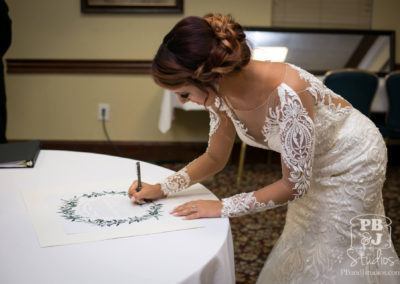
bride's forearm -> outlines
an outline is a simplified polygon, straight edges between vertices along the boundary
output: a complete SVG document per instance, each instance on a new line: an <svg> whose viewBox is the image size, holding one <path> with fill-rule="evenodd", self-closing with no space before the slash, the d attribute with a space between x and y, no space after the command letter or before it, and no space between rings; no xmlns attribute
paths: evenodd
<svg viewBox="0 0 400 284"><path fill-rule="evenodd" d="M191 185L201 181L217 173L223 169L227 162L227 159L214 159L206 152L177 172L163 180L160 184L164 195L168 195L170 193L182 191Z"/></svg>
<svg viewBox="0 0 400 284"><path fill-rule="evenodd" d="M285 183L283 180L279 180L263 188L253 192L248 192L237 194L231 197L223 199L222 200L223 207L221 213L221 217L235 217L242 216L248 214L262 211L284 205L289 201L294 198L293 191L291 188L290 184Z"/></svg>
<svg viewBox="0 0 400 284"><path fill-rule="evenodd" d="M256 199L260 202L267 203L271 200L276 204L285 204L289 201L293 200L295 196L295 191L291 188L293 188L292 184L286 182L282 179L280 179L275 182L254 192Z"/></svg>

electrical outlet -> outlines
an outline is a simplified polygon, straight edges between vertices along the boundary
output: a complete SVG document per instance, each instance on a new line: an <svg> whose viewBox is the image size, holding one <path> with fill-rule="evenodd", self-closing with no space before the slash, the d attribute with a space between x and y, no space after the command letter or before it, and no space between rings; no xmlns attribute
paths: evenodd
<svg viewBox="0 0 400 284"><path fill-rule="evenodd" d="M98 107L98 120L103 120L103 111L104 113L104 120L108 121L110 118L110 105L108 104L99 104Z"/></svg>

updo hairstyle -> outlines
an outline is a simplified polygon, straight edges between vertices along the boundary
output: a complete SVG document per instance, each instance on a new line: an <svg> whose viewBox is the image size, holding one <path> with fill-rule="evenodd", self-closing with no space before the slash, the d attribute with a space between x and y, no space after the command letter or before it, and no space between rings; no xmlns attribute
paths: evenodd
<svg viewBox="0 0 400 284"><path fill-rule="evenodd" d="M243 66L247 65L250 59L250 50L246 42L245 34L241 25L234 21L231 15L212 14L208 14L202 18L193 16L185 18L178 22L168 34L164 38L152 63L152 75L156 83L165 88L176 88L188 84L192 84L205 91L207 87L216 91L214 84L218 78L241 69Z"/></svg>

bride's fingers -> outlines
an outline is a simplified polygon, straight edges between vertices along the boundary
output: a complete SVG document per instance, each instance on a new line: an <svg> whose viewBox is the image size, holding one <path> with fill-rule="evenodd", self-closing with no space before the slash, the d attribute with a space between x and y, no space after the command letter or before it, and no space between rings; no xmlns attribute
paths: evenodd
<svg viewBox="0 0 400 284"><path fill-rule="evenodd" d="M137 187L137 181L135 180L132 184L128 190L128 195L130 199L136 191Z"/></svg>
<svg viewBox="0 0 400 284"><path fill-rule="evenodd" d="M171 214L179 212L185 209L185 204L181 205L176 207L170 212Z"/></svg>
<svg viewBox="0 0 400 284"><path fill-rule="evenodd" d="M185 216L190 214L197 213L197 206L193 203L188 203L181 205L172 210L170 213L176 216Z"/></svg>
<svg viewBox="0 0 400 284"><path fill-rule="evenodd" d="M171 212L178 212L186 210L190 210L197 209L196 205L192 202L188 202L188 203L183 204L179 206L172 210L174 211Z"/></svg>
<svg viewBox="0 0 400 284"><path fill-rule="evenodd" d="M201 218L201 216L199 212L195 212L193 213L188 215L183 219L188 220L189 220Z"/></svg>
<svg viewBox="0 0 400 284"><path fill-rule="evenodd" d="M172 211L171 214L175 216L184 216L188 215L192 213L192 210L189 208L180 208L182 209L177 209Z"/></svg>

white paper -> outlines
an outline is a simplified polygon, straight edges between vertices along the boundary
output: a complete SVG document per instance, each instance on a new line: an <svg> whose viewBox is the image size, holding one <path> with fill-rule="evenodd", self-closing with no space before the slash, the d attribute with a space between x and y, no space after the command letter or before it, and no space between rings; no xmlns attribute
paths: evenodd
<svg viewBox="0 0 400 284"><path fill-rule="evenodd" d="M21 191L41 247L70 244L75 243L141 235L188 229L197 228L202 226L198 220L184 220L180 217L172 216L169 212L178 205L192 200L203 199L218 199L203 186L199 184L194 185L187 190L164 199L142 205L133 204L125 194L131 181L114 181L114 182L86 184L78 184L71 187L64 187L33 189L25 189Z"/></svg>

